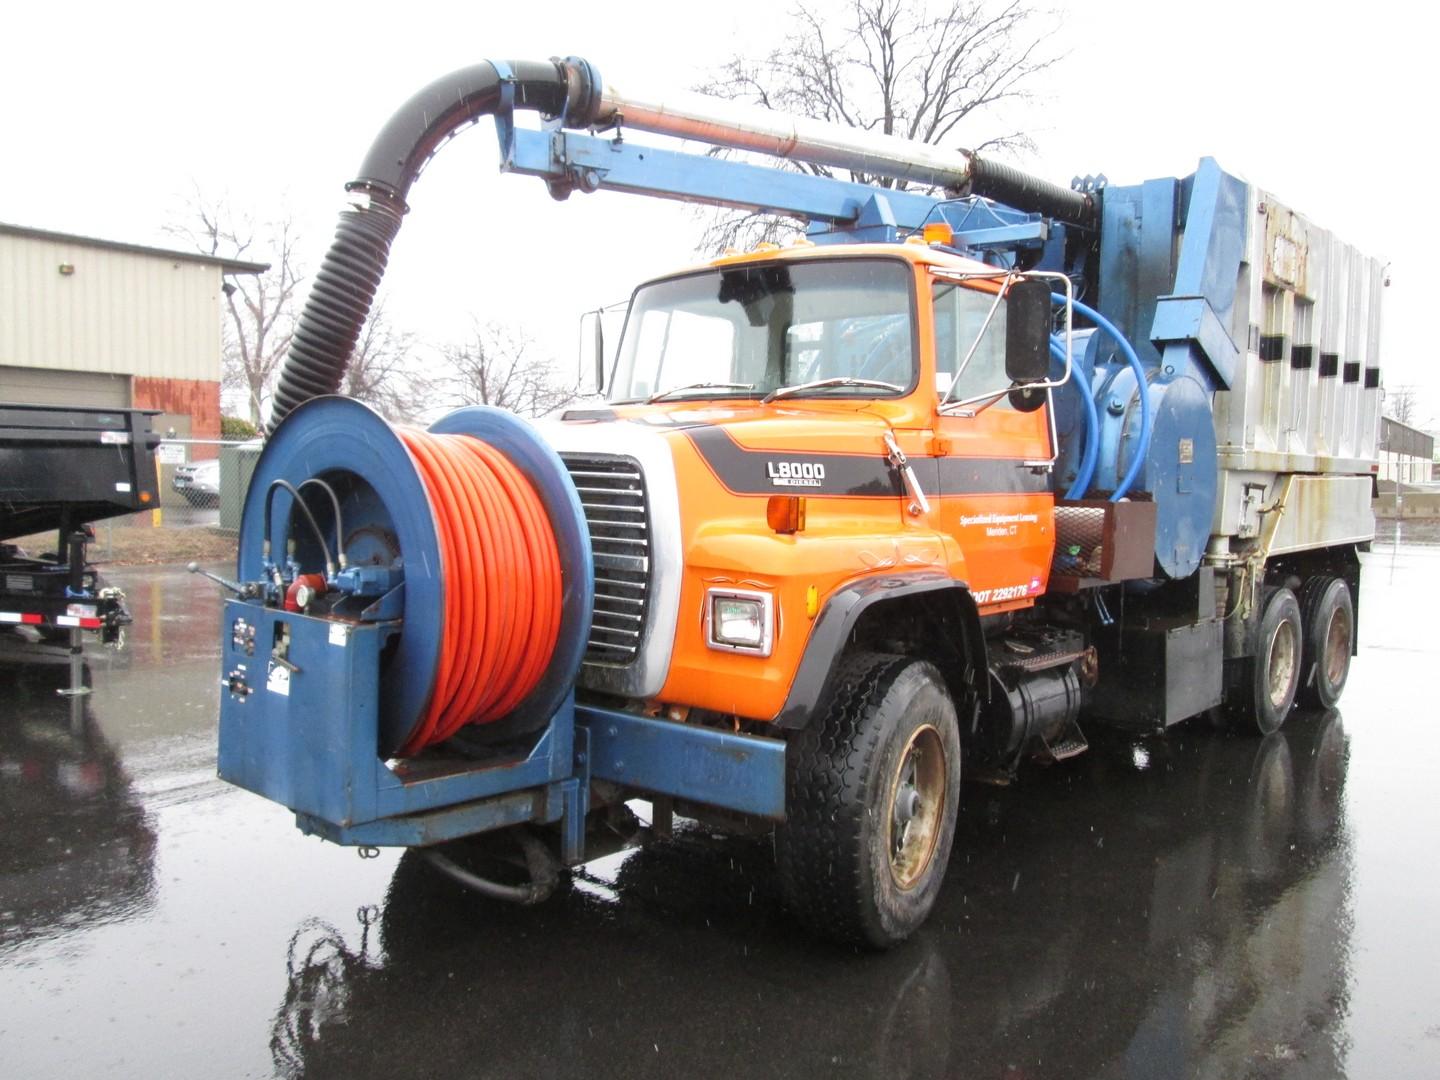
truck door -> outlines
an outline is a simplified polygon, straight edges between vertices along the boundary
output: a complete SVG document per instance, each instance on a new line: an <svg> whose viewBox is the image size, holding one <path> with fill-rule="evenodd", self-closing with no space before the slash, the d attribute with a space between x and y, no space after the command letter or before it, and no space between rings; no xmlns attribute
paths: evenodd
<svg viewBox="0 0 1440 1080"><path fill-rule="evenodd" d="M1023 413L1012 406L1006 393L1010 385L1005 373L1005 300L997 302L992 283L934 280L931 289L936 392L942 404L935 429L943 455L938 462L940 493L934 523L956 541L964 555L972 594L983 612L1026 606L1046 587L1053 549L1053 502L1047 470L1037 465L1052 458L1046 408Z"/></svg>

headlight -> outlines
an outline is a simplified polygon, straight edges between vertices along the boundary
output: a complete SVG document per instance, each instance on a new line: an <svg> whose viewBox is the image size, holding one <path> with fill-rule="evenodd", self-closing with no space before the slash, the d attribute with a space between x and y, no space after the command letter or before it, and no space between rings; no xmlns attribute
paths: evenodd
<svg viewBox="0 0 1440 1080"><path fill-rule="evenodd" d="M773 643L774 621L773 597L766 593L738 590L710 589L707 594L705 622L707 642L711 648L763 656L770 655Z"/></svg>

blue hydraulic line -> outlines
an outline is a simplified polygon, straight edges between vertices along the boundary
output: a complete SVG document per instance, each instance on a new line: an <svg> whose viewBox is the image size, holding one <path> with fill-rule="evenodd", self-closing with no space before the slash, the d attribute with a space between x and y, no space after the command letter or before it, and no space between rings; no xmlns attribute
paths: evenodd
<svg viewBox="0 0 1440 1080"><path fill-rule="evenodd" d="M1063 497L1068 500L1082 499L1090 485L1098 458L1099 440L1099 428L1098 413L1090 388L1080 384L1077 378L1078 369L1072 366L1071 380L1076 380L1077 390L1084 407L1085 431L1084 453L1074 481ZM1067 357L1059 335L1052 335L1050 341L1050 351L1052 358L1063 365Z"/></svg>
<svg viewBox="0 0 1440 1080"><path fill-rule="evenodd" d="M1132 346L1121 332L1107 319L1094 309L1078 301L1073 301L1074 310L1093 322L1098 328L1108 334L1119 346L1136 378L1141 407L1141 428L1138 446L1132 456L1132 461L1122 481L1110 497L1109 501L1118 501L1126 495L1137 478L1148 451L1151 438L1152 420L1147 381L1139 359ZM1052 301L1063 306L1068 301L1064 295L1052 293Z"/></svg>

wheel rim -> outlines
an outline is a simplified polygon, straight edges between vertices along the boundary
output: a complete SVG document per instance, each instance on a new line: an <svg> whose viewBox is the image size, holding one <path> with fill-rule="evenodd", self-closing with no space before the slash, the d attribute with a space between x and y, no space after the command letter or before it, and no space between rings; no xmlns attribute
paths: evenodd
<svg viewBox="0 0 1440 1080"><path fill-rule="evenodd" d="M1332 686L1338 685L1345 677L1351 650L1351 628L1349 615L1343 608L1337 607L1332 614L1326 630L1323 669L1326 680Z"/></svg>
<svg viewBox="0 0 1440 1080"><path fill-rule="evenodd" d="M903 889L911 888L923 877L931 862L938 843L946 796L946 765L944 748L937 728L927 724L918 728L911 735L902 754L890 787L889 810L889 860L891 873L897 885Z"/></svg>
<svg viewBox="0 0 1440 1080"><path fill-rule="evenodd" d="M1292 694L1297 665L1297 635L1293 623L1287 619L1280 622L1272 638L1268 652L1267 685L1269 701L1274 708L1279 709L1284 707Z"/></svg>

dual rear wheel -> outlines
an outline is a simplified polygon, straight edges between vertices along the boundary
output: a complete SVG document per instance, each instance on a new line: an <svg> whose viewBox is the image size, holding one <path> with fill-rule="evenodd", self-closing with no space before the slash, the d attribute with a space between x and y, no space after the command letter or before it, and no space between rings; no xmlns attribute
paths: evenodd
<svg viewBox="0 0 1440 1080"><path fill-rule="evenodd" d="M1322 709L1335 708L1345 687L1354 646L1355 614L1349 584L1341 578L1316 576L1306 582L1299 595L1306 633L1305 648L1305 669L1307 676L1301 687L1301 699L1305 704Z"/></svg>
<svg viewBox="0 0 1440 1080"><path fill-rule="evenodd" d="M1298 699L1307 706L1325 709L1336 706L1347 680L1354 639L1354 608L1348 584L1344 579L1320 574L1305 580L1299 595L1285 587L1266 590L1253 656L1244 661L1236 684L1232 686L1228 705L1234 718L1249 723L1263 736L1278 730Z"/></svg>

